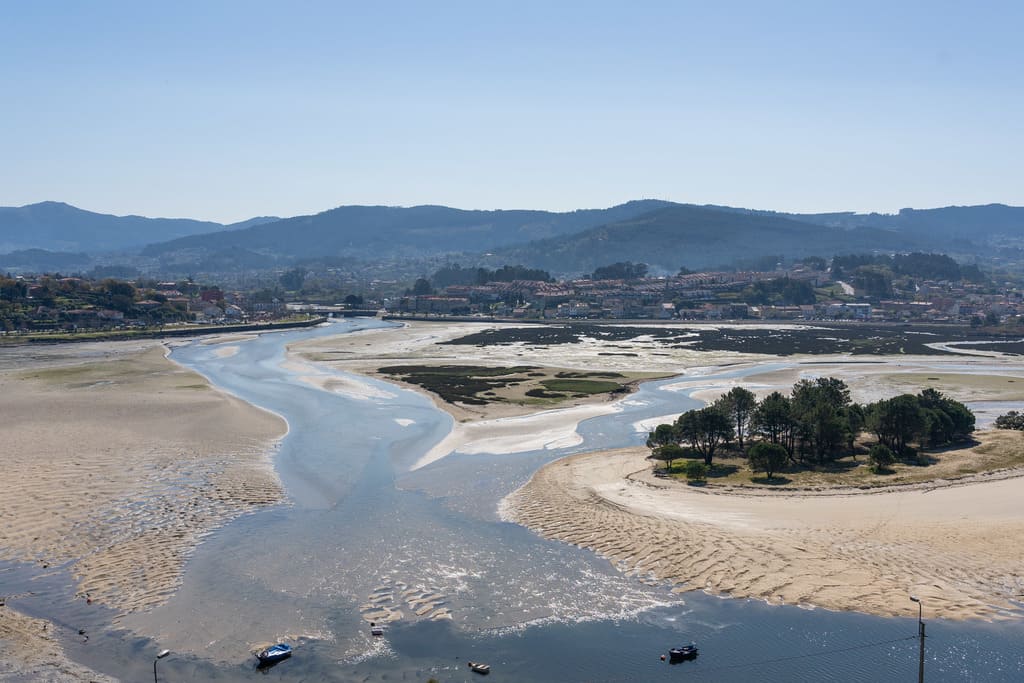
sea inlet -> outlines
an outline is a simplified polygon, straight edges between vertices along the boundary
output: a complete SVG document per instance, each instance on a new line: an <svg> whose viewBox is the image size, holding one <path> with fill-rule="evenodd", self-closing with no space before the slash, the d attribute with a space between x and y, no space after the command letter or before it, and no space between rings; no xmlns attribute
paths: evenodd
<svg viewBox="0 0 1024 683"><path fill-rule="evenodd" d="M672 380L647 382L620 403L620 411L580 423L581 445L509 455L453 454L415 471L411 466L448 433L453 421L423 396L385 382L287 363L286 345L310 337L343 334L390 323L356 318L309 330L270 333L239 343L235 354L218 353L217 344L192 343L174 348L172 359L206 376L215 386L286 418L290 427L273 458L286 492L286 501L238 518L205 538L188 562L181 587L166 604L143 613L121 616L68 601L70 582L57 581L41 611L68 623L88 623L91 640L64 643L69 656L96 670L126 680L149 680L155 652L168 646L174 653L159 661L160 681L210 680L379 681L474 680L467 661L488 662L492 680L523 681L907 681L918 675L917 619L884 618L735 599L693 591L681 594L651 577L625 573L590 551L541 538L528 529L500 520L497 504L542 465L568 454L640 444L646 436L633 425L647 418L680 412L699 404L684 393L658 390ZM925 670L929 681L1024 681L1024 624L954 622L929 620ZM293 657L258 671L253 648L280 640L295 646ZM699 658L674 665L659 659L669 648L692 641L700 646ZM41 584L27 569L11 566L5 574L6 593ZM304 376L310 373L336 373L351 390L329 391ZM371 636L369 622L388 622L384 637Z"/></svg>

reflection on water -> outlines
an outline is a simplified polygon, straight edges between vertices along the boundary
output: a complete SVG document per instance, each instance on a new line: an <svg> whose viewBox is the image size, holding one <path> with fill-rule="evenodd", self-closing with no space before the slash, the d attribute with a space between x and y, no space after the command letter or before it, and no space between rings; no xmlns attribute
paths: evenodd
<svg viewBox="0 0 1024 683"><path fill-rule="evenodd" d="M913 621L775 607L692 594L682 599L663 584L623 574L588 551L549 541L496 518L498 500L522 483L539 465L567 453L642 443L636 423L696 405L684 392L659 390L674 380L650 383L621 404L621 412L587 421L579 427L585 443L569 450L508 455L454 455L410 473L409 466L447 433L452 421L421 395L380 384L381 391L326 391L299 379L282 365L286 342L383 324L376 321L346 321L324 329L268 335L241 344L232 356L199 344L177 348L171 356L245 399L284 415L291 426L275 460L288 494L288 502L244 516L209 537L190 560L182 587L165 606L119 621L129 631L158 634L159 645L177 652L159 664L167 680L248 680L256 675L251 650L282 639L296 646L294 657L260 673L273 680L471 680L467 660L490 662L493 680L574 681L676 680L681 675L700 680L906 680L916 673L916 641L899 639L917 633ZM1015 680L1024 672L1021 625L929 624L929 680ZM100 670L142 681L154 643L108 631L90 644L69 646L72 656ZM671 667L658 659L669 647L697 640L703 654L685 666ZM787 662L774 660L886 641L860 652L821 654ZM385 637L371 637L368 622L390 621ZM740 377L750 369L729 371L713 377Z"/></svg>

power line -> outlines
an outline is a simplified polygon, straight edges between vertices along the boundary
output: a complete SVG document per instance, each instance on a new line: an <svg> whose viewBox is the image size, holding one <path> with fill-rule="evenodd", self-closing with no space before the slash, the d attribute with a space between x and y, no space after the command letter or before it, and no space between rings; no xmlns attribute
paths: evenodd
<svg viewBox="0 0 1024 683"><path fill-rule="evenodd" d="M796 660L842 653L886 645L909 640L917 640L917 635L894 639L829 650L825 650L818 652L738 664L721 666L708 669L699 669L694 673L712 673L712 672L778 663Z"/></svg>

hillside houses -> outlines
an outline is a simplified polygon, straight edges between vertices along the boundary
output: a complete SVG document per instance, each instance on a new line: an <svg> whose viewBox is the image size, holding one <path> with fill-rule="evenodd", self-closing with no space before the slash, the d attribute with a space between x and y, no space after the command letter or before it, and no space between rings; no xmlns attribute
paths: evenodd
<svg viewBox="0 0 1024 683"><path fill-rule="evenodd" d="M539 320L582 319L811 320L968 322L979 315L1006 320L1024 314L1020 291L1012 288L1000 293L982 293L980 286L956 282L923 280L915 283L913 292L901 292L899 297L876 299L833 282L828 272L802 266L786 271L717 271L630 280L602 280L580 279L557 282L535 281L492 282L481 285L454 285L432 295L402 297L390 310L403 314L475 316L489 316ZM781 279L803 284L803 292L813 292L813 302L750 301L752 290L772 291L756 283L778 283Z"/></svg>

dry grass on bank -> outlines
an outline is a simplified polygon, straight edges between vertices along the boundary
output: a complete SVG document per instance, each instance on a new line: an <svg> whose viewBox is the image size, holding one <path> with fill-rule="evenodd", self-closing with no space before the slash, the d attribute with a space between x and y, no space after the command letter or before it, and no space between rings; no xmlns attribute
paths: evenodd
<svg viewBox="0 0 1024 683"><path fill-rule="evenodd" d="M920 452L921 463L896 462L887 473L877 474L870 467L865 448L856 456L847 455L829 463L804 467L788 467L774 473L770 480L761 472L752 472L747 458L737 455L716 456L707 480L707 487L735 487L792 490L816 490L840 487L869 488L948 481L982 473L1003 471L1024 467L1024 432L992 429L977 432L970 443L945 449ZM679 459L673 463L672 478L685 480L685 461Z"/></svg>

